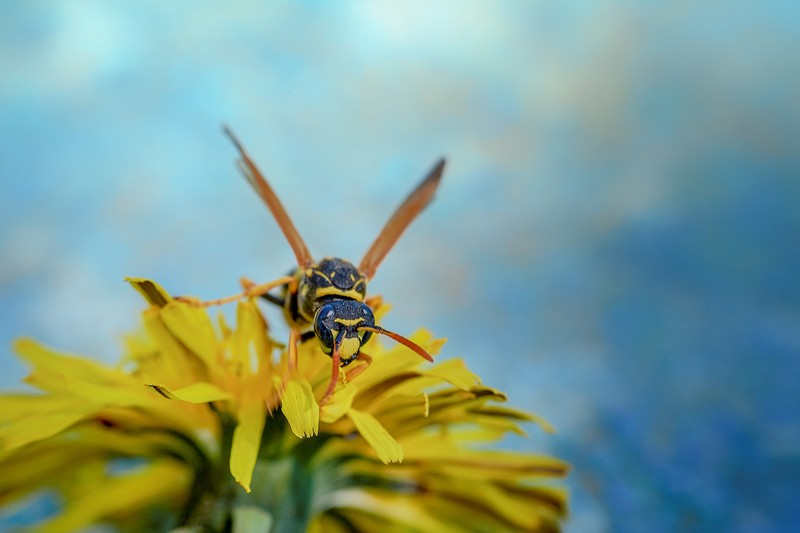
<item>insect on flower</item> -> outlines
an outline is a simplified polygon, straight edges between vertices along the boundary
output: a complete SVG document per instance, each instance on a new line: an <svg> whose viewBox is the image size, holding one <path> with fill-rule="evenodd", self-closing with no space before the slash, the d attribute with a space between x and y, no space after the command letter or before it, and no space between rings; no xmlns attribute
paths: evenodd
<svg viewBox="0 0 800 533"><path fill-rule="evenodd" d="M373 359L361 349L375 333L385 335L406 346L427 360L433 361L432 357L421 347L405 337L376 325L372 307L379 301L379 297L366 298L366 284L374 275L379 265L407 227L432 199L441 179L445 164L444 159L440 159L428 174L396 210L367 251L358 267L346 260L338 258L326 258L315 262L279 199L233 133L225 126L224 131L239 152L238 167L273 215L293 250L297 260L297 267L291 274L263 284L255 284L243 279L244 291L234 296L196 303L201 306L219 305L252 296L260 296L283 307L284 313L290 325L289 354L289 366L297 368L297 343L301 335L315 335L323 351L332 358L332 373L330 383L320 402L324 405L333 393L339 378L340 367L345 367L358 360L364 363L354 368L346 375L351 381L368 367ZM280 296L272 295L269 291L282 287Z"/></svg>

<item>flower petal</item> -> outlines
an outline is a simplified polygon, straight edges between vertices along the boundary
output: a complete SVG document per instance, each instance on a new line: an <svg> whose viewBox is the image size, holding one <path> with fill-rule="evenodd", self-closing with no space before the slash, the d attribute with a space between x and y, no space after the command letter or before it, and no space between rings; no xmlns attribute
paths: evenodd
<svg viewBox="0 0 800 533"><path fill-rule="evenodd" d="M60 514L35 529L40 532L58 532L78 530L94 522L117 513L139 508L155 502L175 502L181 498L180 494L186 490L190 480L190 473L184 465L176 461L164 460L151 464L130 474L117 477L109 477L80 494L78 498L70 502Z"/></svg>
<svg viewBox="0 0 800 533"><path fill-rule="evenodd" d="M347 488L335 492L331 499L331 506L336 509L339 520L344 520L347 525L346 531L434 531L438 533L450 533L466 531L455 519L445 520L429 512L425 505L405 494L397 494L390 491L381 492L364 490L357 488Z"/></svg>
<svg viewBox="0 0 800 533"><path fill-rule="evenodd" d="M147 373L153 377L157 377L159 382L175 387L191 383L197 380L207 380L208 373L202 360L183 345L170 331L164 323L159 311L151 309L144 312L144 327L150 342L147 350L134 355L142 372Z"/></svg>
<svg viewBox="0 0 800 533"><path fill-rule="evenodd" d="M70 376L63 376L65 391L77 397L84 398L99 405L125 407L145 407L153 405L153 399L142 385L134 382L111 384L98 384L74 378Z"/></svg>
<svg viewBox="0 0 800 533"><path fill-rule="evenodd" d="M500 470L508 472L513 476L545 476L562 477L569 467L565 462L548 456L492 450L473 450L462 447L452 440L436 434L424 434L404 439L408 459L417 462L423 461L436 465L452 468L459 467L463 469L462 475L479 475L482 471L495 477Z"/></svg>
<svg viewBox="0 0 800 533"><path fill-rule="evenodd" d="M150 304L158 307L162 307L174 299L159 285L159 284L148 279L136 277L126 277L125 280L131 284Z"/></svg>
<svg viewBox="0 0 800 533"><path fill-rule="evenodd" d="M265 423L266 409L262 401L244 403L239 412L239 423L234 431L229 464L231 473L236 481L249 493L251 490L250 485L261 441L263 428Z"/></svg>
<svg viewBox="0 0 800 533"><path fill-rule="evenodd" d="M162 309L160 315L168 329L186 346L212 367L216 365L218 342L211 322L206 311L177 301L173 301L166 304Z"/></svg>
<svg viewBox="0 0 800 533"><path fill-rule="evenodd" d="M468 370L462 359L451 359L423 372L426 375L439 378L448 382L455 386L464 390L470 390L473 386L480 385L480 380L477 375Z"/></svg>
<svg viewBox="0 0 800 533"><path fill-rule="evenodd" d="M335 517L327 513L318 513L312 520L306 533L350 533L354 530L351 524L347 521L343 521L343 517L340 514Z"/></svg>
<svg viewBox="0 0 800 533"><path fill-rule="evenodd" d="M555 427L542 417L534 414L512 408L495 406L484 407L479 410L482 415L486 415L523 421L531 421L535 423L544 431L551 434L556 433Z"/></svg>
<svg viewBox="0 0 800 533"><path fill-rule="evenodd" d="M68 398L60 398L61 405L38 413L34 416L21 417L0 426L0 451L7 451L53 436L78 422L93 413L98 411L99 407L93 404Z"/></svg>
<svg viewBox="0 0 800 533"><path fill-rule="evenodd" d="M118 371L86 358L56 352L28 338L21 338L14 341L14 348L21 358L33 366L33 373L30 377L29 382L44 390L64 391L64 375L95 383L106 383L115 384L133 381L128 376Z"/></svg>
<svg viewBox="0 0 800 533"><path fill-rule="evenodd" d="M135 406L147 406L152 404L152 398L136 379L120 371L104 366L99 363L80 357L57 353L29 339L20 339L14 344L21 358L28 361L34 368L33 373L26 378L27 382L45 391L65 393L69 396L83 398L96 405Z"/></svg>
<svg viewBox="0 0 800 533"><path fill-rule="evenodd" d="M81 399L71 398L67 399L62 396L33 394L25 393L18 393L14 394L6 394L0 395L0 428L5 424L12 421L23 418L37 417L42 414L58 410L86 404L87 402Z"/></svg>
<svg viewBox="0 0 800 533"><path fill-rule="evenodd" d="M207 382L198 382L191 385L173 390L171 390L164 386L148 384L147 387L153 390L159 394L169 399L185 401L191 403L205 403L229 399L232 398L230 394Z"/></svg>
<svg viewBox="0 0 800 533"><path fill-rule="evenodd" d="M496 523L495 530L502 524L508 524L507 529L515 531L535 531L546 530L545 526L550 523L559 507L558 496L544 491L540 488L530 489L512 486L510 491L500 483L487 483L474 479L446 475L430 477L426 479L426 489L437 496L429 499L428 510L439 516L449 516L456 518L472 510L477 511L472 518L472 524ZM486 530L486 527L477 527L478 530Z"/></svg>
<svg viewBox="0 0 800 533"><path fill-rule="evenodd" d="M271 357L272 347L267 334L267 324L253 301L239 301L237 308L237 323L235 332L231 335L232 343L232 352L234 359L240 367L248 370L250 374L260 373L262 376L266 376L268 371L271 367Z"/></svg>
<svg viewBox="0 0 800 533"><path fill-rule="evenodd" d="M319 407L313 394L313 390L307 380L300 378L292 378L286 384L281 398L282 404L282 410L288 422L293 433L300 438L304 438L317 435L319 426Z"/></svg>
<svg viewBox="0 0 800 533"><path fill-rule="evenodd" d="M386 464L403 462L403 451L401 446L371 414L354 409L350 409L347 414L354 424L359 432L375 451L382 462Z"/></svg>
<svg viewBox="0 0 800 533"><path fill-rule="evenodd" d="M320 408L320 418L322 422L329 423L334 423L346 414L351 408L354 399L359 389L351 383L349 385L340 389L332 395L328 403Z"/></svg>

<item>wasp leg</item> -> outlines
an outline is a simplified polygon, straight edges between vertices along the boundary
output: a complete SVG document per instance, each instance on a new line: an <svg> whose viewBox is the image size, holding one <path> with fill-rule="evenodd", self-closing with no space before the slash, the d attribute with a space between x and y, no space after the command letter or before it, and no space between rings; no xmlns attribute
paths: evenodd
<svg viewBox="0 0 800 533"><path fill-rule="evenodd" d="M284 307L285 302L283 298L269 293L264 294L260 295L263 299L279 307Z"/></svg>
<svg viewBox="0 0 800 533"><path fill-rule="evenodd" d="M320 406L325 405L332 395L339 380L340 364L340 356L338 351L338 347L335 343L332 355L332 373L331 380L327 389L321 400L318 402Z"/></svg>
<svg viewBox="0 0 800 533"><path fill-rule="evenodd" d="M232 296L206 301L187 300L190 305L197 307L208 307L220 305L232 302L249 297L262 295L277 287L288 285L290 292L296 292L297 279L292 276L285 276L264 284L255 285L244 277L242 281L243 286L247 283L243 292Z"/></svg>
<svg viewBox="0 0 800 533"><path fill-rule="evenodd" d="M354 368L345 374L348 382L352 381L362 373L372 364L373 358L364 352L360 352L356 359L364 363Z"/></svg>
<svg viewBox="0 0 800 533"><path fill-rule="evenodd" d="M301 344L315 338L316 336L315 332L313 330L311 331L307 331L303 333L300 334L299 339Z"/></svg>
<svg viewBox="0 0 800 533"><path fill-rule="evenodd" d="M295 374L297 373L298 365L298 333L293 327L290 331L289 342L287 349L288 369L290 373Z"/></svg>
<svg viewBox="0 0 800 533"><path fill-rule="evenodd" d="M265 293L260 295L260 297L271 303L276 305L280 307L284 307L284 299L269 293ZM240 283L245 291L251 288L256 286L256 283L246 277L240 278Z"/></svg>

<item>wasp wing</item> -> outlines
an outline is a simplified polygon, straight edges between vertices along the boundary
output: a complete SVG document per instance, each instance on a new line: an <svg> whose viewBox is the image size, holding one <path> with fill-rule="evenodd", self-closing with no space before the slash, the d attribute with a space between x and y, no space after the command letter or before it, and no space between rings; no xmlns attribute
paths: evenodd
<svg viewBox="0 0 800 533"><path fill-rule="evenodd" d="M256 166L249 157L242 145L233 133L228 127L223 127L224 132L232 142L240 154L240 159L236 162L239 169L269 209L296 255L298 266L307 267L311 265L313 261L311 254L277 196L267 182Z"/></svg>
<svg viewBox="0 0 800 533"><path fill-rule="evenodd" d="M360 271L369 279L373 277L378 267L384 258L391 249L408 226L430 202L440 182L446 161L442 158L437 162L429 173L396 210L365 254L359 266Z"/></svg>

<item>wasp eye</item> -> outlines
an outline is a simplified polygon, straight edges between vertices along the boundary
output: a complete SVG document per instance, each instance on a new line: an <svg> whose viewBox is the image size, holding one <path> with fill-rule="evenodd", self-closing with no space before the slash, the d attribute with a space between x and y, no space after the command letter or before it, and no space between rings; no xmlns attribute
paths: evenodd
<svg viewBox="0 0 800 533"><path fill-rule="evenodd" d="M364 326L369 326L371 327L375 325L375 319L372 310L365 304L362 303L358 305L360 306L359 313L362 318L362 320L359 325ZM358 335L362 346L368 342L372 336L372 331L359 330Z"/></svg>
<svg viewBox="0 0 800 533"><path fill-rule="evenodd" d="M329 304L325 304L318 309L315 315L314 322L314 332L324 352L329 354L333 350L334 342L334 335L333 330L335 314L335 309L333 305Z"/></svg>

